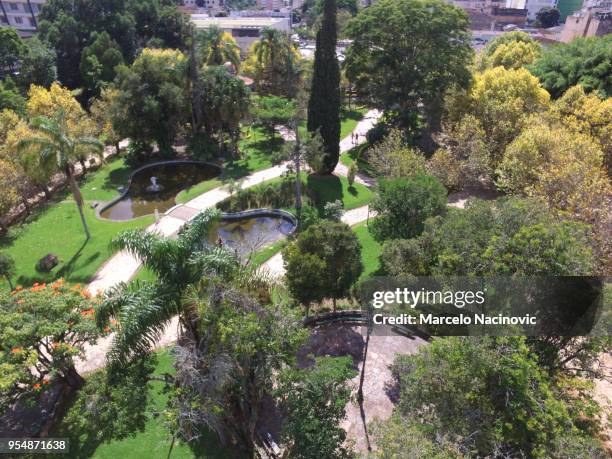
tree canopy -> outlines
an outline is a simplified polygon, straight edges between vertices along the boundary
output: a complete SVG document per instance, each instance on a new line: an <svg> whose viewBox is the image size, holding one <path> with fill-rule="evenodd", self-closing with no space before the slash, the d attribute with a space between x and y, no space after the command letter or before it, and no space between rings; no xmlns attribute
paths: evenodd
<svg viewBox="0 0 612 459"><path fill-rule="evenodd" d="M347 75L354 84L358 92L375 107L385 111L386 115L397 122L403 128L418 129L419 106L424 111L430 126L435 131L438 127L440 99L448 88L455 85L466 87L470 79L469 65L473 56L470 40L468 16L463 10L440 0L380 0L360 12L348 25L347 34L353 41L347 52L345 64Z"/></svg>
<svg viewBox="0 0 612 459"><path fill-rule="evenodd" d="M570 87L579 84L588 92L595 91L603 98L612 97L612 34L602 36L582 38L577 38L566 44L558 44L548 47L542 54L529 68L531 72L539 78L543 86L554 98L558 98Z"/></svg>
<svg viewBox="0 0 612 459"><path fill-rule="evenodd" d="M422 172L407 178L384 179L379 183L378 192L370 207L378 214L376 218L370 225L370 231L377 240L382 241L388 239L411 238L419 235L423 229L425 220L445 212L447 203L446 190L436 178L426 173Z"/></svg>
<svg viewBox="0 0 612 459"><path fill-rule="evenodd" d="M324 221L318 224L311 225L299 235L297 239L283 250L283 257L286 270L286 279L289 290L298 301L307 306L313 302L320 302L326 298L330 298L334 301L348 295L350 287L357 281L363 270L363 265L361 259L361 247L357 238L348 225L338 222Z"/></svg>

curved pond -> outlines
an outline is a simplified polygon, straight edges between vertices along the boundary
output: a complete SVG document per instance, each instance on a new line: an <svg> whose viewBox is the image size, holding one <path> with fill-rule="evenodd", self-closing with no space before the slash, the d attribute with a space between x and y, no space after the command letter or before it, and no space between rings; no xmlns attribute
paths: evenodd
<svg viewBox="0 0 612 459"><path fill-rule="evenodd" d="M125 191L118 198L103 206L98 214L103 218L118 221L127 220L154 213L156 208L160 214L175 206L176 195L181 191L200 182L211 179L221 174L221 168L213 164L194 161L170 161L151 164L135 170L132 174Z"/></svg>
<svg viewBox="0 0 612 459"><path fill-rule="evenodd" d="M295 231L297 223L294 216L290 213L278 210L258 210L223 215L220 222L209 234L208 239L210 243L222 244L237 250L238 254L242 255L254 252L277 241L284 239Z"/></svg>

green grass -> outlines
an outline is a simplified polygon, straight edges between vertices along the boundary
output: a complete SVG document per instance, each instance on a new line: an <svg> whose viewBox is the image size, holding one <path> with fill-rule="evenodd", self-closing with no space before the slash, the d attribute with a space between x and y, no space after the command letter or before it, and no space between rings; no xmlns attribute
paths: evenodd
<svg viewBox="0 0 612 459"><path fill-rule="evenodd" d="M258 251L254 253L251 259L251 265L256 267L261 265L264 263L277 253L281 251L287 244L286 238L281 240L277 241L270 245L265 247Z"/></svg>
<svg viewBox="0 0 612 459"><path fill-rule="evenodd" d="M241 152L245 155L242 159L226 162L223 166L222 174L216 179L201 182L180 192L176 198L176 203L184 203L202 194L220 186L232 179L237 180L257 171L269 168L273 166L271 159L273 153L278 152L282 146L283 141L279 136L273 140L269 139L263 130L257 127L253 127L250 129L245 129L244 133L249 136L240 141L239 146Z"/></svg>
<svg viewBox="0 0 612 459"><path fill-rule="evenodd" d="M87 201L109 201L117 197L119 193L118 187L126 186L132 169L124 163L123 158L114 158L97 170L88 174L81 180L79 185L84 199Z"/></svg>
<svg viewBox="0 0 612 459"><path fill-rule="evenodd" d="M318 204L321 209L326 203L340 199L343 203L344 210L348 210L366 205L373 199L373 192L367 187L355 182L351 188L346 177L309 175L307 179L307 185L316 195Z"/></svg>
<svg viewBox="0 0 612 459"><path fill-rule="evenodd" d="M367 113L368 109L364 107L357 107L349 110L345 108L341 112L341 128L340 139L343 139L349 135L355 128L357 124L363 117Z"/></svg>
<svg viewBox="0 0 612 459"><path fill-rule="evenodd" d="M340 155L340 162L349 168L352 163L357 162L359 172L366 175L372 176L374 175L373 171L371 167L363 158L364 153L370 145L366 142L353 148L350 150Z"/></svg>
<svg viewBox="0 0 612 459"><path fill-rule="evenodd" d="M15 261L15 270L14 283L26 286L38 281L48 281L61 277L72 283L87 283L103 263L112 253L109 249L109 243L116 234L123 230L146 227L155 219L151 216L124 222L113 222L96 218L95 211L89 207L85 207L86 218L92 237L86 242L76 204L72 202L59 202L37 209L35 214L26 223L12 227L8 235L0 239L0 249L11 256ZM51 272L45 273L36 271L37 260L50 253L56 254L61 262Z"/></svg>
<svg viewBox="0 0 612 459"><path fill-rule="evenodd" d="M361 257L364 267L364 271L361 276L361 280L379 274L381 267L379 257L383 246L375 240L370 233L365 221L353 226L353 229L359 240L362 250Z"/></svg>

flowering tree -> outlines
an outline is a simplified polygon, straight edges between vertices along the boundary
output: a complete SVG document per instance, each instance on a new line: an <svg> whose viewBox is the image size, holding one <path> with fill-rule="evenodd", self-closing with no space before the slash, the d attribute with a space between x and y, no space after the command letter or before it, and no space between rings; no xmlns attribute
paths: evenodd
<svg viewBox="0 0 612 459"><path fill-rule="evenodd" d="M0 386L0 406L6 406L22 396L32 396L45 389L51 379L61 380L74 388L81 388L84 382L74 367L74 357L83 354L85 344L93 344L100 334L94 320L94 301L90 297L89 293L78 285L70 287L64 284L63 280L59 280L50 285L35 283L33 287L26 289L19 286L11 292L0 293Z"/></svg>

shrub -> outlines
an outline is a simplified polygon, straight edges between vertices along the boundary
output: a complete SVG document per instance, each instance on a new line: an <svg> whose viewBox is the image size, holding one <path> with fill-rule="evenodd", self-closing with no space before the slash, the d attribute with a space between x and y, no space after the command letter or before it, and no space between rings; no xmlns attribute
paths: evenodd
<svg viewBox="0 0 612 459"><path fill-rule="evenodd" d="M378 217L371 223L370 230L375 238L379 241L390 239L407 239L419 235L423 230L425 220L430 217L442 214L446 211L447 198L447 191L437 178L425 173L418 173L412 177L380 180L378 193L371 205L372 209L378 213Z"/></svg>

